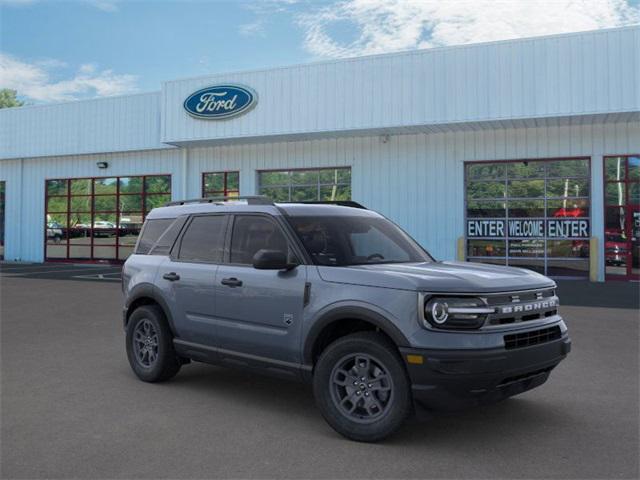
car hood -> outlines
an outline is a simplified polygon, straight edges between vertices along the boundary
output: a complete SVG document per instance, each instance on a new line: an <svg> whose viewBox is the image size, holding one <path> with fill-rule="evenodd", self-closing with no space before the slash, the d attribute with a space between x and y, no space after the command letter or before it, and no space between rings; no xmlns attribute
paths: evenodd
<svg viewBox="0 0 640 480"><path fill-rule="evenodd" d="M467 262L425 262L425 263L361 265L346 267L334 267L318 266L319 274L323 280L330 282L407 290L438 292L467 293L484 293L530 289L554 286L554 282L545 276L526 269Z"/></svg>

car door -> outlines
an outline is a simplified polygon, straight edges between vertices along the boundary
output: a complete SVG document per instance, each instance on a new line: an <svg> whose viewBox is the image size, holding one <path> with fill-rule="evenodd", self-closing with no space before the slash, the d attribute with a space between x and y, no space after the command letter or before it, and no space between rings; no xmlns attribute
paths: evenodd
<svg viewBox="0 0 640 480"><path fill-rule="evenodd" d="M215 322L216 290L215 285L216 273L223 256L225 235L229 216L222 214L194 215L184 228L184 232L174 247L171 255L160 265L157 284L171 308L174 325L180 340L214 347L216 335Z"/></svg>
<svg viewBox="0 0 640 480"><path fill-rule="evenodd" d="M252 265L253 257L258 250L265 249L286 251L292 261L298 260L290 237L279 222L269 215L249 214L235 214L232 221L225 262L218 268L216 276L216 311L217 335L221 356L228 350L228 355L252 356L269 361L300 362L300 344L306 275L306 268L303 264L289 270L257 270Z"/></svg>

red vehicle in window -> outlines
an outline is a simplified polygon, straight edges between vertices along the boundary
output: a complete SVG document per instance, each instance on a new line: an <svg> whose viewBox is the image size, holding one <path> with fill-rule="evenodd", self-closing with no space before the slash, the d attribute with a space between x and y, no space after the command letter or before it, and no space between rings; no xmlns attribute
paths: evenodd
<svg viewBox="0 0 640 480"><path fill-rule="evenodd" d="M607 265L621 266L626 265L628 252L628 244L627 239L623 231L609 230L605 230L605 261Z"/></svg>

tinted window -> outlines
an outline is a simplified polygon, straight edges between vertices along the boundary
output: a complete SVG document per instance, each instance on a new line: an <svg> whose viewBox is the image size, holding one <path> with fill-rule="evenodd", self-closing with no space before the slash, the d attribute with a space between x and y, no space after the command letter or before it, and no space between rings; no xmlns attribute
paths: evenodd
<svg viewBox="0 0 640 480"><path fill-rule="evenodd" d="M391 222L383 218L354 216L289 217L293 227L316 264L331 266L339 266L390 263L421 262L432 260L411 238Z"/></svg>
<svg viewBox="0 0 640 480"><path fill-rule="evenodd" d="M175 220L163 233L155 244L150 253L152 255L168 255L184 224L187 218L186 215Z"/></svg>
<svg viewBox="0 0 640 480"><path fill-rule="evenodd" d="M256 216L236 216L234 223L231 245L231 263L246 264L252 264L254 255L261 249L278 250L288 253L288 243L280 227L270 220L264 217Z"/></svg>
<svg viewBox="0 0 640 480"><path fill-rule="evenodd" d="M142 232L136 251L137 254L147 254L151 248L169 226L173 223L174 219L153 219L147 221Z"/></svg>
<svg viewBox="0 0 640 480"><path fill-rule="evenodd" d="M195 216L189 224L181 242L179 256L181 260L200 262L221 262L223 253L224 239L227 217L223 215L213 215L209 216Z"/></svg>

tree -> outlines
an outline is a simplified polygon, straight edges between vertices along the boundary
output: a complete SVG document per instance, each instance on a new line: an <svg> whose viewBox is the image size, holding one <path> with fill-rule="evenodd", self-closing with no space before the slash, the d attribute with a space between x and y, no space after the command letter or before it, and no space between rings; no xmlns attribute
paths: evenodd
<svg viewBox="0 0 640 480"><path fill-rule="evenodd" d="M16 98L17 94L16 90L8 89L0 89L0 109L3 108L19 107L25 104Z"/></svg>

